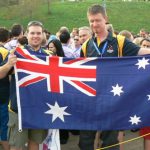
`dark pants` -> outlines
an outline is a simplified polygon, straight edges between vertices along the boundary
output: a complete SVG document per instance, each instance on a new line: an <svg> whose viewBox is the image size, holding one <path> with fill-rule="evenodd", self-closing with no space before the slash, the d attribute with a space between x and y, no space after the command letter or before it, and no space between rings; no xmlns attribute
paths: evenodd
<svg viewBox="0 0 150 150"><path fill-rule="evenodd" d="M80 133L79 146L81 150L94 150L94 143L96 132L97 131L80 131ZM102 141L102 147L104 147L112 145L118 143L118 131L102 131L100 137L100 138ZM116 147L109 148L106 150L119 150L119 146L114 146Z"/></svg>
<svg viewBox="0 0 150 150"><path fill-rule="evenodd" d="M59 133L60 133L60 140L68 140L69 136L69 130L63 130L61 129Z"/></svg>
<svg viewBox="0 0 150 150"><path fill-rule="evenodd" d="M68 139L69 137L69 132L71 132L73 136L74 135L79 135L80 133L80 131L78 130L67 130L62 129L58 130L60 131L60 139Z"/></svg>
<svg viewBox="0 0 150 150"><path fill-rule="evenodd" d="M6 104L0 104L0 141L4 141L8 140L7 136L8 128L7 124L9 119L8 112L8 103L4 103Z"/></svg>

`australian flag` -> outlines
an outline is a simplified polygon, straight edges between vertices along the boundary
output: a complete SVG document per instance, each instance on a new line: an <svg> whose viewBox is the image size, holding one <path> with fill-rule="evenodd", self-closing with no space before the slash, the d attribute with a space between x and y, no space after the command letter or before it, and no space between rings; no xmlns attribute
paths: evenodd
<svg viewBox="0 0 150 150"><path fill-rule="evenodd" d="M20 128L47 129L69 129L92 130L121 130L145 127L146 126L150 126L149 114L150 110L150 56L116 58L82 58L72 59L50 56L45 56L42 54L32 55L25 49L17 48L17 54L18 60L15 67L15 73L17 82L17 92L19 116L20 124Z"/></svg>

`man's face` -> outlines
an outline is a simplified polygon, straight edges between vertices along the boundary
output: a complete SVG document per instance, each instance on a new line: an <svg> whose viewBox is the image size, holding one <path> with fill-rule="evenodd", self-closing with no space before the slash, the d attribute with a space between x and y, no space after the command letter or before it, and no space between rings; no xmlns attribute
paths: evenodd
<svg viewBox="0 0 150 150"><path fill-rule="evenodd" d="M144 38L146 37L146 32L144 31L140 31L140 36Z"/></svg>
<svg viewBox="0 0 150 150"><path fill-rule="evenodd" d="M74 38L77 34L78 36L78 34L77 30L73 30L72 33L72 34Z"/></svg>
<svg viewBox="0 0 150 150"><path fill-rule="evenodd" d="M28 40L28 44L32 46L34 49L35 47L35 49L40 47L43 39L43 34L42 27L38 26L31 26L28 28L28 32L27 36Z"/></svg>
<svg viewBox="0 0 150 150"><path fill-rule="evenodd" d="M89 31L87 30L80 30L79 33L79 40L81 45L88 39L92 36L91 35Z"/></svg>
<svg viewBox="0 0 150 150"><path fill-rule="evenodd" d="M100 13L96 14L92 15L94 14L89 14L88 17L89 23L91 28L93 32L94 33L98 34L102 32L106 29L106 18Z"/></svg>
<svg viewBox="0 0 150 150"><path fill-rule="evenodd" d="M81 45L79 40L79 36L75 36L74 39L74 43L75 47L79 47Z"/></svg>
<svg viewBox="0 0 150 150"><path fill-rule="evenodd" d="M146 40L144 40L141 45L141 47L148 48L150 48L150 42Z"/></svg>

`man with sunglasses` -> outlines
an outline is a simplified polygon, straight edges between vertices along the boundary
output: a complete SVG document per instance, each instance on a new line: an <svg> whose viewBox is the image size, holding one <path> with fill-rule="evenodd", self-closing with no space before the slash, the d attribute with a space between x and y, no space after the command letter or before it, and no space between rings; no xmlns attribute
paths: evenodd
<svg viewBox="0 0 150 150"><path fill-rule="evenodd" d="M76 35L73 40L74 40L74 52L73 53L75 58L76 58L80 57L81 45L79 40L79 36L77 35Z"/></svg>
<svg viewBox="0 0 150 150"><path fill-rule="evenodd" d="M47 135L47 130L42 130L44 129L39 130L31 129L23 129L22 133L18 131L18 114L17 101L16 94L15 79L15 75L11 74L10 96L11 103L10 108L9 121L8 125L10 130L9 137L10 150L23 150L24 145L27 143L28 143L28 150L39 150L39 144L43 142ZM32 21L31 23L30 21L27 27L27 33L28 45L25 45L24 48L28 50L30 53L34 55L36 53L42 53L46 55L45 49L42 48L41 45L43 38L43 26L41 22L36 21ZM10 53L8 60L1 68L0 66L0 78L1 78L5 77L15 64L17 60L17 58L15 54L14 53Z"/></svg>

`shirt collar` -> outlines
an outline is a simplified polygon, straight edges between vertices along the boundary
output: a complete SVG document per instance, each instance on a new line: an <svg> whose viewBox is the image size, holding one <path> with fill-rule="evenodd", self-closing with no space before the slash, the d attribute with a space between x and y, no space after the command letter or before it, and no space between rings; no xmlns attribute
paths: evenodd
<svg viewBox="0 0 150 150"><path fill-rule="evenodd" d="M36 51L31 47L33 46L27 45L25 45L25 49L26 48L31 51ZM36 52L40 52L41 53L43 49L42 48L41 46Z"/></svg>
<svg viewBox="0 0 150 150"><path fill-rule="evenodd" d="M109 32L107 37L102 43L106 41L112 41L113 39L113 33L111 32ZM94 36L93 37L94 42L96 42L98 46L99 46L101 42L100 39Z"/></svg>

